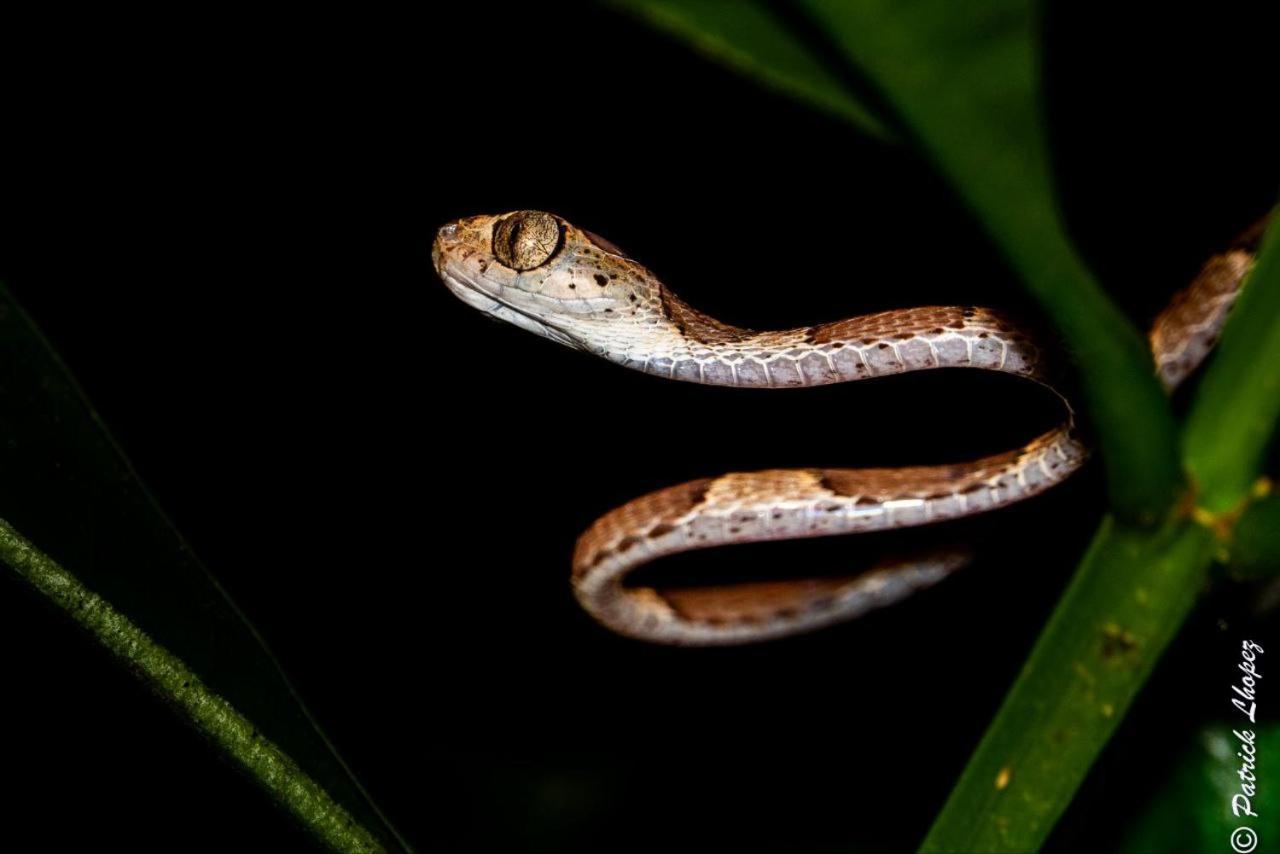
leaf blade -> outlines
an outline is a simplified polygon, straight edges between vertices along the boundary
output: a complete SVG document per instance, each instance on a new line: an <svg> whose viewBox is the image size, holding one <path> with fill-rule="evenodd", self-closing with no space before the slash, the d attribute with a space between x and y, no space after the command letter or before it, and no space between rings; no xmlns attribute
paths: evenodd
<svg viewBox="0 0 1280 854"><path fill-rule="evenodd" d="M159 507L56 352L9 292L0 284L0 514L55 559L180 659L252 721L366 827L374 829L386 847L405 846L335 750L256 631Z"/></svg>
<svg viewBox="0 0 1280 854"><path fill-rule="evenodd" d="M1096 425L1113 511L1125 519L1155 522L1175 501L1183 485L1175 425L1165 394L1153 376L1152 360L1143 337L1107 297L1073 247L1058 211L1039 103L1039 45L1035 7L1031 0L991 0L960 6L940 0L868 0L854 4L838 0L803 0L797 5L834 39L846 60L845 74L829 73L824 86L853 79L869 81L891 113L881 123L908 137L934 164L974 212L1030 292L1055 323L1082 376L1081 389L1087 412ZM698 44L710 33L726 31L737 13L768 21L771 13L758 4L728 4L714 0L627 0L613 3L640 12L646 20ZM768 50L756 49L749 64L713 50L711 56L767 80L786 75ZM774 35L790 54L804 47L789 28L775 25Z"/></svg>
<svg viewBox="0 0 1280 854"><path fill-rule="evenodd" d="M1185 748L1163 789L1128 829L1116 850L1121 854L1144 854L1151 851L1204 851L1229 850L1233 831L1242 826L1255 825L1246 816L1233 816L1230 805L1233 797L1240 793L1240 742L1231 734L1240 724L1221 723L1203 728L1191 745ZM1280 725L1256 727L1256 779L1263 781L1280 777ZM1274 815L1280 805L1275 786L1262 785L1252 803L1253 810L1263 816ZM1254 854L1272 854L1280 850L1280 840L1272 833L1261 835Z"/></svg>
<svg viewBox="0 0 1280 854"><path fill-rule="evenodd" d="M1027 0L992 0L960 6L940 0L846 3L835 0L805 0L803 5L842 43L850 61L878 85L922 150L976 214L1029 291L1057 326L1080 372L1085 408L1097 428L1113 511L1125 519L1154 522L1172 505L1182 485L1175 426L1165 395L1154 378L1151 358L1144 340L1102 290L1073 247L1059 215L1039 102L1039 36L1034 6Z"/></svg>
<svg viewBox="0 0 1280 854"><path fill-rule="evenodd" d="M869 135L882 140L892 140L894 133L876 111L849 93L836 76L811 54L805 45L788 32L767 4L750 0L609 0L609 4L639 16L652 26L687 41L698 51L746 75L755 77L767 86L807 102L811 105L847 120Z"/></svg>

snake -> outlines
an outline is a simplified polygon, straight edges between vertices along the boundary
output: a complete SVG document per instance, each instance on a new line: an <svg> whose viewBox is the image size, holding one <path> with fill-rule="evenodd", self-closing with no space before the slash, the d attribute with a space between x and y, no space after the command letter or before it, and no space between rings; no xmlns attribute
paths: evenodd
<svg viewBox="0 0 1280 854"><path fill-rule="evenodd" d="M940 581L971 560L967 549L951 547L883 559L853 574L682 586L626 583L636 569L666 555L726 545L910 528L992 511L1035 496L1068 478L1090 455L1066 397L1053 384L1044 350L1023 327L999 311L976 306L927 306L884 311L812 326L758 332L721 322L683 302L656 275L607 240L546 211L522 210L456 219L437 230L432 246L432 263L443 283L464 303L493 318L631 369L671 380L740 388L779 389L811 387L940 368L963 368L1002 372L1045 386L1061 398L1067 414L1058 425L1014 450L951 464L889 468L772 469L700 478L640 496L602 515L576 540L570 579L577 601L595 620L617 633L640 640L675 645L720 645L750 643L814 630L865 614ZM1253 262L1264 222L1257 224L1209 262L1155 319L1148 335L1157 377L1170 392L1208 356Z"/></svg>

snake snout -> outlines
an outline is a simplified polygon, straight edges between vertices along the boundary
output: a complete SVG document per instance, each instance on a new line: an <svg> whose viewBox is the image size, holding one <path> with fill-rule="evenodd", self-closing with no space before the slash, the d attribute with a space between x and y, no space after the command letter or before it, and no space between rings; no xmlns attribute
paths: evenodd
<svg viewBox="0 0 1280 854"><path fill-rule="evenodd" d="M454 221L446 224L438 229L432 248L432 264L439 274L442 268L442 259L443 253L457 242L458 223Z"/></svg>

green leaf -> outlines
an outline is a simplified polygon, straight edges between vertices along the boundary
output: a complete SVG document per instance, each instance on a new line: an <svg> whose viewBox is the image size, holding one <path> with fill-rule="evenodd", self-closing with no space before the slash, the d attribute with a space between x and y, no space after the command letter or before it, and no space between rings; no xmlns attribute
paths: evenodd
<svg viewBox="0 0 1280 854"><path fill-rule="evenodd" d="M1264 236L1259 255L1224 328L1221 342L1202 380L1183 432L1184 459L1197 487L1197 505L1215 514L1235 509L1250 496L1280 412L1280 216L1276 216Z"/></svg>
<svg viewBox="0 0 1280 854"><path fill-rule="evenodd" d="M977 215L991 237L1059 329L1081 372L1085 407L1097 427L1114 511L1122 518L1155 521L1173 503L1181 483L1175 426L1165 395L1153 376L1152 360L1142 337L1106 296L1069 242L1055 199L1039 101L1039 42L1034 4L1028 0L990 0L961 4L937 0L804 0L799 5L833 39L847 61L845 72L827 75L821 89L849 79L868 80L895 112L889 126L904 129ZM732 45L709 53L737 67L775 82L802 65L794 58L807 47L792 30L769 21L769 11L754 4L633 0L623 4L699 45ZM740 53L751 56L750 63L733 59Z"/></svg>
<svg viewBox="0 0 1280 854"><path fill-rule="evenodd" d="M83 584L197 674L200 680L248 718L361 824L377 833L383 846L398 847L396 834L370 801L297 696L260 637L197 558L149 494L59 358L6 290L0 285L0 516L45 550ZM9 555L27 553L17 540ZM35 594L29 606L40 607Z"/></svg>
<svg viewBox="0 0 1280 854"><path fill-rule="evenodd" d="M1081 373L1085 408L1097 427L1114 512L1122 518L1154 521L1173 503L1181 482L1174 422L1165 396L1155 379L1145 340L1105 295L1070 243L1057 208L1040 105L1040 42L1035 4L1027 0L984 0L963 4L939 0L806 0L803 4L843 47L851 63L877 84L925 153L972 208L1032 294L1057 325Z"/></svg>
<svg viewBox="0 0 1280 854"><path fill-rule="evenodd" d="M133 622L16 532L6 521L0 519L0 559L40 593L63 610L124 665L184 716L185 720L210 739L321 841L336 851L364 854L386 850L376 837L358 822L254 724L208 686L176 656L159 644Z"/></svg>
<svg viewBox="0 0 1280 854"><path fill-rule="evenodd" d="M1205 728L1182 754L1164 787L1129 828L1117 850L1119 854L1147 854L1154 851L1185 851L1226 852L1231 850L1231 834L1243 825L1259 831L1259 843L1253 854L1273 854L1280 851L1280 835L1270 830L1275 824L1232 815L1231 805L1232 797L1240 793L1240 742L1232 731L1254 730L1256 737L1257 767L1252 772L1262 784L1252 802L1253 811L1264 817L1274 817L1280 810L1280 787L1267 782L1280 779L1280 726L1272 725L1255 727L1242 717L1237 721Z"/></svg>
<svg viewBox="0 0 1280 854"><path fill-rule="evenodd" d="M894 135L881 117L847 90L829 68L817 59L805 44L786 29L767 3L756 0L614 0L611 4L639 15L652 25L685 39L701 52L735 69L758 78L765 84L851 122L870 135L888 140Z"/></svg>
<svg viewBox="0 0 1280 854"><path fill-rule="evenodd" d="M1196 525L1174 522L1159 529L1131 528L1110 519L1104 523L1011 690L921 848L925 852L983 851L990 852L1025 852L1040 847L1189 611L1206 580L1214 548L1211 533Z"/></svg>

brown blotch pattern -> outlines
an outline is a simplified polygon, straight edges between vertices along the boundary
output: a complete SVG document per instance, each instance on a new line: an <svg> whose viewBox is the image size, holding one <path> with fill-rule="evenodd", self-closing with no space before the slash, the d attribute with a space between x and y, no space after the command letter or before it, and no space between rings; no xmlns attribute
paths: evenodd
<svg viewBox="0 0 1280 854"><path fill-rule="evenodd" d="M659 536L658 529L664 526L672 530L674 522L702 502L713 480L709 478L702 478L650 493L616 508L598 519L577 541L573 562L575 578L598 565L610 556L631 549L648 536Z"/></svg>
<svg viewBox="0 0 1280 854"><path fill-rule="evenodd" d="M1026 447L985 457L969 463L895 468L833 469L817 470L820 485L837 496L856 497L855 505L875 504L886 500L905 497L937 499L958 493L969 494L991 487L991 481L1020 461L1025 454L1033 453L1058 435L1055 430L1037 439Z"/></svg>
<svg viewBox="0 0 1280 854"><path fill-rule="evenodd" d="M1103 627L1100 648L1100 653L1103 659L1109 660L1127 655L1134 652L1137 648L1139 643L1135 635L1115 624L1108 624Z"/></svg>
<svg viewBox="0 0 1280 854"><path fill-rule="evenodd" d="M806 342L817 346L838 341L859 341L866 346L890 339L905 340L923 334L942 334L944 328L965 329L965 320L971 318L977 323L985 322L994 329L1001 318L993 312L966 307L929 306L881 312L810 327L805 334Z"/></svg>
<svg viewBox="0 0 1280 854"><path fill-rule="evenodd" d="M754 334L752 331L726 325L705 314L692 308L664 287L659 289L661 311L683 335L696 342L712 346L742 342Z"/></svg>

